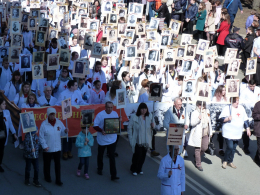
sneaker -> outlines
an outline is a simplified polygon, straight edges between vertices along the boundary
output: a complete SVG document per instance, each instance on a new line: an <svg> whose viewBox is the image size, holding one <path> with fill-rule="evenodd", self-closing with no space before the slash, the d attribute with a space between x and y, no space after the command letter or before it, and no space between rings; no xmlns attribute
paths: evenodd
<svg viewBox="0 0 260 195"><path fill-rule="evenodd" d="M77 176L80 176L81 172L81 170L77 170Z"/></svg>
<svg viewBox="0 0 260 195"><path fill-rule="evenodd" d="M138 174L143 175L144 173L142 171Z"/></svg>
<svg viewBox="0 0 260 195"><path fill-rule="evenodd" d="M19 146L19 149L23 150L24 148L24 146L22 142Z"/></svg>
<svg viewBox="0 0 260 195"><path fill-rule="evenodd" d="M135 172L131 173L135 176L137 176L137 173Z"/></svg>
<svg viewBox="0 0 260 195"><path fill-rule="evenodd" d="M2 166L0 166L0 172L4 172L4 168L3 170Z"/></svg>
<svg viewBox="0 0 260 195"><path fill-rule="evenodd" d="M225 169L226 169L227 165L227 162L225 160L222 165L222 168Z"/></svg>
<svg viewBox="0 0 260 195"><path fill-rule="evenodd" d="M33 185L37 187L41 187L41 184L37 181L33 181Z"/></svg>
<svg viewBox="0 0 260 195"><path fill-rule="evenodd" d="M238 168L232 163L230 163L227 165L234 169Z"/></svg>
<svg viewBox="0 0 260 195"><path fill-rule="evenodd" d="M115 176L116 177L111 177L111 180L114 181L119 179L119 177Z"/></svg>
<svg viewBox="0 0 260 195"><path fill-rule="evenodd" d="M29 180L25 180L25 185L31 186L30 185L30 184Z"/></svg>
<svg viewBox="0 0 260 195"><path fill-rule="evenodd" d="M197 167L196 165L196 167L199 171L203 171L203 170L202 166Z"/></svg>
<svg viewBox="0 0 260 195"><path fill-rule="evenodd" d="M154 150L151 152L151 157L158 156L161 154L159 153Z"/></svg>
<svg viewBox="0 0 260 195"><path fill-rule="evenodd" d="M68 158L73 158L73 156L71 152L72 151L69 151L67 152Z"/></svg>
<svg viewBox="0 0 260 195"><path fill-rule="evenodd" d="M64 152L62 157L63 157L64 160L67 160L68 158L68 156L67 152Z"/></svg>
<svg viewBox="0 0 260 195"><path fill-rule="evenodd" d="M86 172L85 177L88 181L89 177L89 176Z"/></svg>
<svg viewBox="0 0 260 195"><path fill-rule="evenodd" d="M219 154L220 156L224 156L225 154L226 153L222 150L219 150Z"/></svg>
<svg viewBox="0 0 260 195"><path fill-rule="evenodd" d="M249 152L248 148L245 148L243 149L245 154L248 155L250 154L250 150Z"/></svg>

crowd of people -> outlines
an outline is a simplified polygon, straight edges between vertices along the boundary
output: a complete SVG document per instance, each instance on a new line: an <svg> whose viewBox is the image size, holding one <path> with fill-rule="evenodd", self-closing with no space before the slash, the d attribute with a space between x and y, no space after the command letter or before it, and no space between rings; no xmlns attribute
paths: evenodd
<svg viewBox="0 0 260 195"><path fill-rule="evenodd" d="M10 130L14 139L19 139L19 148L24 150L24 156L26 160L25 177L25 184L29 186L31 163L34 168L33 184L39 187L39 151L43 148L44 176L45 182L51 182L50 165L52 157L55 163L56 184L61 186L60 157L66 160L72 157L73 138L63 139L59 138L68 134L69 130L55 115L57 110L51 106L61 106L63 100L70 98L72 106L79 105L104 104L106 108L95 116L94 128L97 132L98 153L97 158L97 173L102 176L103 164L103 156L106 148L110 164L111 181L118 180L115 159L117 142L120 137L115 134L106 134L104 130L104 118L120 118L112 107L118 103L117 90L126 89L126 104L139 103L137 110L124 125L133 153L131 169L132 175L144 174L142 169L148 149L151 150L151 156L161 155L155 149L155 138L156 130L165 130L168 138L169 124L184 124L184 131L181 146L167 146L168 155L162 159L157 177L162 181L161 190L162 194L179 194L185 192L185 169L183 157L188 157L186 146L194 147L195 168L203 172L201 157L208 149L214 135L209 111L207 107L208 102L226 103L218 119L222 125L218 130L219 154L224 157L222 168L236 168L233 162L235 150L239 140L243 138L244 152L250 155L249 142L251 134L248 115L239 102L249 102L253 108L254 134L257 138L258 149L254 160L259 166L260 162L259 108L260 78L259 60L260 56L260 14L253 10L245 22L246 38L239 35L240 28L233 25L238 9L243 10L240 0L210 0L197 1L193 0L143 0L125 1L95 0L91 3L83 1L24 1L20 1L0 3L0 11L2 15L2 37L0 37L0 90L2 94L0 101L0 172L4 172L2 161ZM21 122L16 131L12 123L10 113L6 108L8 102L17 109L48 107L46 118L38 128L39 130L26 133L23 141ZM89 179L88 170L91 148L94 144L94 138L87 128L82 128L76 140L80 162L76 173L79 177L84 165L84 178ZM153 102L151 96L162 102L168 102L172 106L164 113L163 128L156 129L152 112L148 108L147 103ZM195 108L189 117L183 102L191 101ZM240 68L246 75L240 82L236 77ZM226 149L222 146L225 139ZM30 125L30 118L28 118L28 128Z"/></svg>

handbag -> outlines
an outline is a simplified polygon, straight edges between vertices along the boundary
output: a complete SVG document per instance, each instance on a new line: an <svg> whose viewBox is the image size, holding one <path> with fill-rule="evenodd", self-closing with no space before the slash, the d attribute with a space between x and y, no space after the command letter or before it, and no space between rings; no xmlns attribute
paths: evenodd
<svg viewBox="0 0 260 195"><path fill-rule="evenodd" d="M6 138L6 135L5 130L0 130L0 139L2 139Z"/></svg>

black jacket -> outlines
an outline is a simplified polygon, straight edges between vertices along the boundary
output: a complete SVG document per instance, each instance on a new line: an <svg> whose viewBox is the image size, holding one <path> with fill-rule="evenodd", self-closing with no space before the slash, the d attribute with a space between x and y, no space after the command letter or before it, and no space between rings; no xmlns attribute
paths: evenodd
<svg viewBox="0 0 260 195"><path fill-rule="evenodd" d="M169 11L167 6L166 3L162 3L162 4L158 9L157 11L154 6L153 9L153 10L158 13L158 17L156 18L168 18Z"/></svg>
<svg viewBox="0 0 260 195"><path fill-rule="evenodd" d="M227 35L224 42L227 48L238 48L236 49L240 50L244 48L243 38L239 35L236 33L231 34Z"/></svg>
<svg viewBox="0 0 260 195"><path fill-rule="evenodd" d="M244 47L244 51L248 53L252 53L251 52L253 46L253 43L255 36L254 34L247 34L247 35L243 41Z"/></svg>

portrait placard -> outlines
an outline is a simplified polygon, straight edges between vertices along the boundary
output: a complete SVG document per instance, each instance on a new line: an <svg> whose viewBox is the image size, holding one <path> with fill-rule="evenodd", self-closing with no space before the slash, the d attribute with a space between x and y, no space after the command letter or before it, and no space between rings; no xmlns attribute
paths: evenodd
<svg viewBox="0 0 260 195"><path fill-rule="evenodd" d="M167 139L167 145L182 145L183 133L184 129L184 125L174 124L170 123L172 124L169 124L168 136Z"/></svg>
<svg viewBox="0 0 260 195"><path fill-rule="evenodd" d="M69 25L69 12L65 12L67 13L64 13L63 24L65 25Z"/></svg>
<svg viewBox="0 0 260 195"><path fill-rule="evenodd" d="M89 109L91 110L82 110L81 113L82 118L81 119L81 127L89 127L93 125L94 121L94 114L95 110L93 109Z"/></svg>
<svg viewBox="0 0 260 195"><path fill-rule="evenodd" d="M74 64L72 72L72 76L74 77L81 78L85 78L85 74L84 73L85 69L85 65L86 61L85 63L82 61L78 60L74 62Z"/></svg>
<svg viewBox="0 0 260 195"><path fill-rule="evenodd" d="M185 47L179 47L177 48L177 52L176 59L178 60L182 60L184 56L185 51Z"/></svg>
<svg viewBox="0 0 260 195"><path fill-rule="evenodd" d="M151 83L149 87L149 96L148 100L151 101L161 101L162 96L162 92L163 84L161 83Z"/></svg>
<svg viewBox="0 0 260 195"><path fill-rule="evenodd" d="M90 30L98 32L99 26L99 20L93 19L89 19L88 22L88 29L90 29Z"/></svg>
<svg viewBox="0 0 260 195"><path fill-rule="evenodd" d="M22 34L14 33L16 34L12 34L12 38L11 41L12 39L11 43L11 47L22 47L23 39L23 35Z"/></svg>
<svg viewBox="0 0 260 195"><path fill-rule="evenodd" d="M104 130L106 134L116 134L120 133L120 122L119 118L105 118L104 121Z"/></svg>
<svg viewBox="0 0 260 195"><path fill-rule="evenodd" d="M157 30L146 30L147 38L147 42L148 40L153 41L157 41L158 40L157 36L158 38Z"/></svg>
<svg viewBox="0 0 260 195"><path fill-rule="evenodd" d="M232 48L227 48L225 54L224 63L230 63L232 59L235 59L237 55L238 49Z"/></svg>
<svg viewBox="0 0 260 195"><path fill-rule="evenodd" d="M33 65L32 68L32 76L33 80L38 79L42 79L44 78L43 65L44 64L35 64L37 65Z"/></svg>
<svg viewBox="0 0 260 195"><path fill-rule="evenodd" d="M218 57L218 53L216 45L212 46L208 48L213 51L216 59Z"/></svg>
<svg viewBox="0 0 260 195"><path fill-rule="evenodd" d="M17 7L12 7L11 10L11 21L15 21L13 20L17 21L21 21L21 14L22 16L21 8ZM3 20L3 16L2 14L2 18ZM5 13L4 13L5 15L7 14ZM3 7L2 9L4 9Z"/></svg>
<svg viewBox="0 0 260 195"><path fill-rule="evenodd" d="M186 46L184 45L189 44L190 45L192 41L193 37L193 35L189 34L182 34L181 42L180 46Z"/></svg>
<svg viewBox="0 0 260 195"><path fill-rule="evenodd" d="M125 31L127 27L127 24L125 23L118 23L118 37L120 37L124 35L125 35Z"/></svg>
<svg viewBox="0 0 260 195"><path fill-rule="evenodd" d="M157 63L157 57L159 53L159 49L153 49L149 48L146 54L146 64L151 64L156 65Z"/></svg>
<svg viewBox="0 0 260 195"><path fill-rule="evenodd" d="M146 38L138 38L136 39L137 47L137 54L142 53L146 53L145 45L146 43Z"/></svg>
<svg viewBox="0 0 260 195"><path fill-rule="evenodd" d="M123 17L126 18L127 14L127 8L119 8L117 13L118 13L119 18Z"/></svg>
<svg viewBox="0 0 260 195"><path fill-rule="evenodd" d="M181 21L172 19L171 19L169 28L170 27L171 28L171 32L175 34L178 34L179 32L180 27L181 25Z"/></svg>
<svg viewBox="0 0 260 195"><path fill-rule="evenodd" d="M70 64L70 58L71 54L69 49L60 49L60 65L67 66L71 65Z"/></svg>
<svg viewBox="0 0 260 195"><path fill-rule="evenodd" d="M67 8L68 10L68 6L64 5L60 5L59 7L58 5L58 15L60 15L64 16L65 13L68 12Z"/></svg>
<svg viewBox="0 0 260 195"><path fill-rule="evenodd" d="M115 28L111 28L109 29L108 30L108 40L111 41L117 41L117 29Z"/></svg>
<svg viewBox="0 0 260 195"><path fill-rule="evenodd" d="M43 64L44 62L45 52L43 51L36 51L38 52L33 52L33 62L35 63L37 63L40 64L38 63Z"/></svg>
<svg viewBox="0 0 260 195"><path fill-rule="evenodd" d="M137 57L137 46L135 45L126 45L125 50L125 55L126 53L125 58L125 60L129 60L129 61L136 57Z"/></svg>
<svg viewBox="0 0 260 195"><path fill-rule="evenodd" d="M209 47L210 41L208 41L203 39L199 39L198 45L197 49L196 54L204 55L205 49L206 51Z"/></svg>
<svg viewBox="0 0 260 195"><path fill-rule="evenodd" d="M110 24L117 24L118 22L118 15L115 13L110 13L108 19L107 23Z"/></svg>
<svg viewBox="0 0 260 195"><path fill-rule="evenodd" d="M62 108L62 119L64 120L71 117L72 115L71 99L72 98L67 98L69 99L66 99L61 102Z"/></svg>
<svg viewBox="0 0 260 195"><path fill-rule="evenodd" d="M60 49L67 49L68 47L68 39L67 41L68 36L62 36L64 35L60 36L60 38L58 40L58 45Z"/></svg>
<svg viewBox="0 0 260 195"><path fill-rule="evenodd" d="M229 97L239 97L239 79L227 79L226 82L226 96Z"/></svg>
<svg viewBox="0 0 260 195"><path fill-rule="evenodd" d="M48 40L52 40L53 38L57 38L58 36L58 29L53 27L50 27L49 29Z"/></svg>
<svg viewBox="0 0 260 195"><path fill-rule="evenodd" d="M35 45L42 47L45 47L45 32L41 31L36 31L36 36Z"/></svg>
<svg viewBox="0 0 260 195"><path fill-rule="evenodd" d="M109 56L116 56L118 52L119 48L119 42L117 41L111 41L113 42L109 42Z"/></svg>
<svg viewBox="0 0 260 195"><path fill-rule="evenodd" d="M9 57L8 53L9 55L8 51L8 47L0 47L0 60L2 63L3 58L7 57L8 58Z"/></svg>
<svg viewBox="0 0 260 195"><path fill-rule="evenodd" d="M193 60L188 60L184 59L186 60L182 60L182 67L180 72L179 75L187 76L191 76L192 74L192 66Z"/></svg>
<svg viewBox="0 0 260 195"><path fill-rule="evenodd" d="M31 60L32 62L31 58L31 54L20 54L19 59L20 64L19 66L21 67L21 71L31 71Z"/></svg>
<svg viewBox="0 0 260 195"><path fill-rule="evenodd" d="M59 61L60 55L58 54L48 54L47 57L47 70L58 70L59 68Z"/></svg>
<svg viewBox="0 0 260 195"><path fill-rule="evenodd" d="M34 115L33 111L29 112L20 113L20 121L22 125L23 133L29 133L27 132L37 131Z"/></svg>
<svg viewBox="0 0 260 195"><path fill-rule="evenodd" d="M142 64L143 57L136 57L131 60L130 69L130 73L139 73L141 72Z"/></svg>
<svg viewBox="0 0 260 195"><path fill-rule="evenodd" d="M10 62L16 62L14 63L19 62L19 56L21 53L22 48L21 50L21 48L13 47L9 47L9 51L8 60Z"/></svg>
<svg viewBox="0 0 260 195"><path fill-rule="evenodd" d="M166 46L169 45L170 39L170 35L163 35L162 33L161 38L160 45L160 49L164 49L168 47Z"/></svg>
<svg viewBox="0 0 260 195"><path fill-rule="evenodd" d="M227 71L227 75L237 76L238 74L239 68L241 63L241 59L232 59L228 65Z"/></svg>
<svg viewBox="0 0 260 195"><path fill-rule="evenodd" d="M256 74L257 62L257 57L253 57L251 58L247 58L246 74L247 75Z"/></svg>
<svg viewBox="0 0 260 195"><path fill-rule="evenodd" d="M10 32L10 34L20 33L21 31L21 22L19 21L11 21Z"/></svg>
<svg viewBox="0 0 260 195"><path fill-rule="evenodd" d="M37 28L36 29L37 23L37 17L35 17L29 16L28 19L28 25L27 23L28 30L36 30Z"/></svg>
<svg viewBox="0 0 260 195"><path fill-rule="evenodd" d="M183 84L182 97L189 97L193 98L194 96L196 83L196 79L184 79Z"/></svg>
<svg viewBox="0 0 260 195"><path fill-rule="evenodd" d="M47 71L47 81L55 81L56 79L56 70L51 70Z"/></svg>
<svg viewBox="0 0 260 195"><path fill-rule="evenodd" d="M84 49L88 50L92 50L91 49L93 45L93 36L91 34L87 33L85 33L84 48Z"/></svg>
<svg viewBox="0 0 260 195"><path fill-rule="evenodd" d="M30 13L23 12L22 14L22 18L21 23L24 24L28 25L29 14ZM26 26L28 27L30 26Z"/></svg>
<svg viewBox="0 0 260 195"><path fill-rule="evenodd" d="M212 50L208 50L208 49L204 51L204 72L210 72L214 70L214 63L215 59L214 52Z"/></svg>
<svg viewBox="0 0 260 195"><path fill-rule="evenodd" d="M126 106L126 90L124 89L117 89L116 92L116 101L117 99L116 104L116 108L118 109L125 108Z"/></svg>
<svg viewBox="0 0 260 195"><path fill-rule="evenodd" d="M129 6L128 9L128 14L132 13L133 15L134 11L134 7L135 3L131 2L130 2L128 6Z"/></svg>
<svg viewBox="0 0 260 195"><path fill-rule="evenodd" d="M112 1L108 1L104 0L102 3L101 7L102 11L102 13L108 14L112 12L113 2Z"/></svg>
<svg viewBox="0 0 260 195"><path fill-rule="evenodd" d="M44 18L40 18L39 21L39 27L48 27L49 25L49 19Z"/></svg>
<svg viewBox="0 0 260 195"><path fill-rule="evenodd" d="M185 45L185 49L184 58L187 59L194 59L195 57L197 45L195 44L187 44Z"/></svg>
<svg viewBox="0 0 260 195"><path fill-rule="evenodd" d="M177 49L165 49L163 54L164 64L175 64Z"/></svg>
<svg viewBox="0 0 260 195"><path fill-rule="evenodd" d="M134 13L136 14L137 18L142 18L144 4L138 3L137 2L134 6Z"/></svg>
<svg viewBox="0 0 260 195"><path fill-rule="evenodd" d="M37 19L38 22L38 18L40 17L40 8L30 8L30 16L36 17Z"/></svg>
<svg viewBox="0 0 260 195"><path fill-rule="evenodd" d="M101 58L102 56L102 44L100 43L94 42L91 50L91 57L97 58Z"/></svg>
<svg viewBox="0 0 260 195"><path fill-rule="evenodd" d="M145 22L137 22L136 25L135 30L136 30L135 34L136 32L136 35L145 35Z"/></svg>
<svg viewBox="0 0 260 195"><path fill-rule="evenodd" d="M152 29L157 30L160 22L160 19L158 18L152 17L150 21L149 28L150 29Z"/></svg>
<svg viewBox="0 0 260 195"><path fill-rule="evenodd" d="M202 101L206 101L206 102L210 101L211 91L211 89L209 83L198 82L200 83L198 83L197 96L197 100Z"/></svg>

